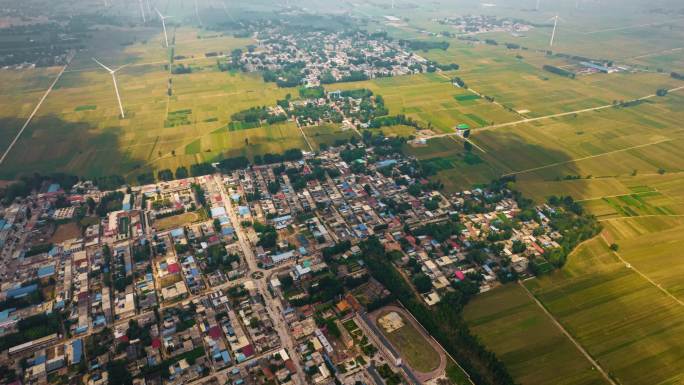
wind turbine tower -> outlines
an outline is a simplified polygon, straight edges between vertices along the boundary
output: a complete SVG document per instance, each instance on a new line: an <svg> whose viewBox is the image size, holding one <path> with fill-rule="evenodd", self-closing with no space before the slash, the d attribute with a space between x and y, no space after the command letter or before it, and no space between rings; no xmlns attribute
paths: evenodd
<svg viewBox="0 0 684 385"><path fill-rule="evenodd" d="M554 24L551 37L550 40L549 46L552 47L554 42L557 26L557 25L559 18L558 14L555 15L553 19L554 20Z"/></svg>
<svg viewBox="0 0 684 385"><path fill-rule="evenodd" d="M168 49L169 46L167 32L165 24L165 19L171 17L169 16L163 16L157 8L155 8L156 13L158 14L160 19L162 23L163 31L165 40L165 44Z"/></svg>
<svg viewBox="0 0 684 385"><path fill-rule="evenodd" d="M143 4L143 0L139 0L140 11L141 13L142 18L144 25L146 22L146 18L144 9Z"/></svg>
<svg viewBox="0 0 684 385"><path fill-rule="evenodd" d="M117 99L119 106L121 118L125 118L124 110L122 104L118 88L117 79L116 81L115 73L125 66L125 65L113 70L103 64L93 57L92 60L109 72L112 77L112 79Z"/></svg>
<svg viewBox="0 0 684 385"><path fill-rule="evenodd" d="M538 11L540 10L540 0L537 0L536 3L536 5L535 10Z"/></svg>
<svg viewBox="0 0 684 385"><path fill-rule="evenodd" d="M202 26L202 22L199 15L198 8L198 4L197 0L194 0L194 8L197 20L200 26Z"/></svg>

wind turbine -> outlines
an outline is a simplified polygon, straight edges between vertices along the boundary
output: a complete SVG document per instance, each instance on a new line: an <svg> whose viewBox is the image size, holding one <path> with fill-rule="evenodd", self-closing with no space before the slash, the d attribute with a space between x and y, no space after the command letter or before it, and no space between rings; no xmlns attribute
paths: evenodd
<svg viewBox="0 0 684 385"><path fill-rule="evenodd" d="M162 23L163 30L165 39L165 43L167 48L169 47L167 33L165 24L165 20L166 18L170 18L172 16L163 16L159 10L155 7L155 10L159 17Z"/></svg>
<svg viewBox="0 0 684 385"><path fill-rule="evenodd" d="M121 117L121 118L125 118L124 110L122 104L118 88L117 81L115 75L115 73L124 67L125 67L125 65L117 68L118 69L113 70L103 64L93 57L92 60L94 61L102 67L109 72L112 77L113 83L119 106Z"/></svg>
<svg viewBox="0 0 684 385"><path fill-rule="evenodd" d="M144 9L143 4L143 0L141 0L137 1L139 2L140 10L142 18L144 25L146 22L145 12Z"/></svg>
<svg viewBox="0 0 684 385"><path fill-rule="evenodd" d="M194 8L197 20L200 26L202 26L202 22L199 15L198 9L198 5L197 0L194 0Z"/></svg>
<svg viewBox="0 0 684 385"><path fill-rule="evenodd" d="M559 16L557 13L552 19L554 20L554 24L551 37L550 40L549 46L552 47L553 45L557 27Z"/></svg>

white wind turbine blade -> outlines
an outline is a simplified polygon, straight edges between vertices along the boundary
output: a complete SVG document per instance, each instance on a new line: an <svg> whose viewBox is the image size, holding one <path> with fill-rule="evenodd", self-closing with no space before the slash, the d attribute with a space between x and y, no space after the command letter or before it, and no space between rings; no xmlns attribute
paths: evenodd
<svg viewBox="0 0 684 385"><path fill-rule="evenodd" d="M125 116L120 96L117 82L114 71L111 73L117 99L119 105L120 113L122 118L125 118Z"/></svg>
<svg viewBox="0 0 684 385"><path fill-rule="evenodd" d="M163 30L165 40L165 44L167 48L169 47L168 38L165 23L165 18L161 18Z"/></svg>
<svg viewBox="0 0 684 385"><path fill-rule="evenodd" d="M120 70L129 65L130 64L125 64L121 66L112 71L114 73L118 72Z"/></svg>
<svg viewBox="0 0 684 385"><path fill-rule="evenodd" d="M146 23L146 19L143 4L143 0L138 0L141 14L143 22L144 23Z"/></svg>
<svg viewBox="0 0 684 385"><path fill-rule="evenodd" d="M551 36L549 46L552 47L554 42L557 26L558 21L559 17L557 14L553 19L554 21L554 25Z"/></svg>
<svg viewBox="0 0 684 385"><path fill-rule="evenodd" d="M108 67L103 64L96 59L94 58L91 59L93 60L102 67L108 71L108 72L112 73L115 72Z"/></svg>

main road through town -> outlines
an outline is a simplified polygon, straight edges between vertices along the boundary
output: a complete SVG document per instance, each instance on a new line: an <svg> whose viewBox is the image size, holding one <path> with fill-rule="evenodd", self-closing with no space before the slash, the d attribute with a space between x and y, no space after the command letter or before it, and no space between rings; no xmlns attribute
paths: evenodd
<svg viewBox="0 0 684 385"><path fill-rule="evenodd" d="M261 274L262 277L253 279L257 288L264 298L266 305L266 309L283 344L296 367L297 371L293 376L293 380L296 385L302 385L306 384L302 369L296 354L294 342L290 334L288 326L282 315L282 307L277 299L273 298L267 289L266 274ZM223 204L235 230L247 264L251 273L261 271L257 264L256 256L233 207L230 197L225 188L221 175L217 174L213 176L213 180L221 197Z"/></svg>

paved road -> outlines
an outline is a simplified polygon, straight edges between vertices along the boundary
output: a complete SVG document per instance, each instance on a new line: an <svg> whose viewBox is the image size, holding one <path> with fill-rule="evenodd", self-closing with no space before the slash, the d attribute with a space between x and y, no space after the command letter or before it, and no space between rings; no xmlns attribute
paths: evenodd
<svg viewBox="0 0 684 385"><path fill-rule="evenodd" d="M289 328L283 317L280 309L282 305L277 303L276 299L271 298L267 288L266 275L265 273L262 278L253 280L264 299L266 304L265 308L273 322L282 343L290 355L298 371L292 377L295 384L300 385L307 384L298 357L295 356L295 344L289 332ZM250 272L264 271L258 267L256 258L248 239L232 206L231 200L226 190L221 176L217 174L213 176L213 180L221 196L225 208L230 218L236 233Z"/></svg>
<svg viewBox="0 0 684 385"><path fill-rule="evenodd" d="M3 162L12 149L41 106L42 104L50 93L65 71L68 65L68 62L62 69L54 80L53 82L43 95L42 97L30 115L27 119L22 127L8 147L0 158L0 166Z"/></svg>

